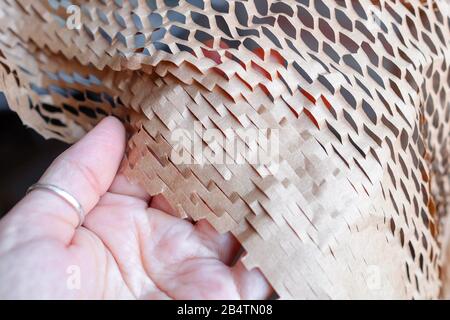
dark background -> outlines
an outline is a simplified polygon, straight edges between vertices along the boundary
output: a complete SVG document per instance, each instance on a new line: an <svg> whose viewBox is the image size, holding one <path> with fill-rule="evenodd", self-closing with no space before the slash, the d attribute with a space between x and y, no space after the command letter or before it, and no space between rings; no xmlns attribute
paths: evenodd
<svg viewBox="0 0 450 320"><path fill-rule="evenodd" d="M23 197L28 187L36 182L54 158L67 148L67 145L54 139L46 140L33 130L24 126L16 114L9 109L2 93L0 91L0 218L5 213L19 200Z"/></svg>

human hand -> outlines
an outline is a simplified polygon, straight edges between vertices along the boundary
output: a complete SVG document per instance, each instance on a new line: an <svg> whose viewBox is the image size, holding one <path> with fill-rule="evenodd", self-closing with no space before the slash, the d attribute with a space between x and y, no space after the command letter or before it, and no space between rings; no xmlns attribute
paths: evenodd
<svg viewBox="0 0 450 320"><path fill-rule="evenodd" d="M23 298L40 299L172 299L258 299L267 298L271 292L270 286L258 270L247 271L239 260L235 265L230 265L241 248L238 243L230 234L219 235L205 220L194 223L172 216L172 210L163 197L157 196L151 199L140 187L130 184L118 170L125 148L125 131L121 123L113 117L105 119L81 140L57 158L43 176L39 182L55 185L67 191L79 201L86 213L83 225L77 228L79 220L76 210L60 197L46 190L38 189L31 192L16 205L0 222L0 298L7 299Z"/></svg>

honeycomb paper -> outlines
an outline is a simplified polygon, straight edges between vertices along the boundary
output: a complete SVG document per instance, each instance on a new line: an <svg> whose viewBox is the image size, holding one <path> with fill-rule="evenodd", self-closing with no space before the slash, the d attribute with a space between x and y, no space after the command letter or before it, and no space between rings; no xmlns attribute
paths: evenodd
<svg viewBox="0 0 450 320"><path fill-rule="evenodd" d="M376 0L301 0L279 1L257 0L228 1L222 0L122 0L72 1L0 0L0 89L24 122L46 136L74 142L106 115L112 114L126 122L130 137L126 160L126 175L153 195L163 193L182 218L206 219L220 232L232 231L246 251L244 263L247 268L259 268L281 298L331 299L344 298L428 298L449 297L450 268L449 257L450 223L448 219L450 192L449 154L450 144L450 1Z"/></svg>

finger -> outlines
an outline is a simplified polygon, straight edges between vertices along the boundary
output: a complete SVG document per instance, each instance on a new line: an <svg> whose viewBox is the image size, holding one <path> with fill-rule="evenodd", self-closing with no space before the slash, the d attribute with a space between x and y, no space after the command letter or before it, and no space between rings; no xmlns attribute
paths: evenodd
<svg viewBox="0 0 450 320"><path fill-rule="evenodd" d="M140 199L148 203L151 198L149 194L139 185L131 182L120 172L115 178L108 191L108 192L116 194L129 196Z"/></svg>
<svg viewBox="0 0 450 320"><path fill-rule="evenodd" d="M219 234L211 225L207 220L201 220L194 224L194 229L196 234L204 246L215 252L219 259L224 263L228 265L232 264L240 249L240 244L231 233ZM172 216L176 216L176 212L163 195L160 194L153 197L151 201L150 207L164 212Z"/></svg>
<svg viewBox="0 0 450 320"><path fill-rule="evenodd" d="M243 264L242 261L238 261L231 269L237 287L240 294L241 299L250 300L257 300L266 299L270 297L274 292L272 288L269 283L258 269L247 270Z"/></svg>
<svg viewBox="0 0 450 320"><path fill-rule="evenodd" d="M112 117L108 117L102 121L82 139L58 157L51 165L39 181L41 183L54 185L68 192L80 203L86 214L95 206L101 196L108 190L122 159L125 147L125 130L120 121ZM10 214L10 219L15 220L14 226L20 225L30 237L47 236L55 237L69 243L79 222L77 211L63 199L49 191L36 188L17 204Z"/></svg>
<svg viewBox="0 0 450 320"><path fill-rule="evenodd" d="M231 265L234 263L237 256L241 250L241 245L233 235L229 232L221 234L215 230L207 220L199 220L195 225L195 229L198 236L204 244L206 246L215 252L220 260L227 265Z"/></svg>
<svg viewBox="0 0 450 320"><path fill-rule="evenodd" d="M162 194L157 194L159 195L153 196L151 202L150 207L164 212L168 214L173 216L177 216L176 211L170 204Z"/></svg>
<svg viewBox="0 0 450 320"><path fill-rule="evenodd" d="M228 265L231 265L240 249L240 244L231 233L219 234L210 224L207 220L200 220L195 224L194 229L196 234L202 243L204 245L214 252L222 262ZM160 194L153 197L151 201L150 207L164 212L172 216L176 216L176 212L162 194Z"/></svg>

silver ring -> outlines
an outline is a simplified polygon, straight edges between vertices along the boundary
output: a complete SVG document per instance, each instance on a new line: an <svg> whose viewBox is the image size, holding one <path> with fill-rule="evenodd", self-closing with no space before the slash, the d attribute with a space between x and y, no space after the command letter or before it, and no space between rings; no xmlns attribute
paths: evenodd
<svg viewBox="0 0 450 320"><path fill-rule="evenodd" d="M85 214L82 205L78 202L74 196L73 196L68 192L52 184L36 183L29 187L26 193L28 194L29 193L34 190L39 189L45 190L49 191L63 199L75 209L77 213L79 218L79 222L77 227L81 226L83 222Z"/></svg>

